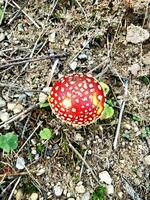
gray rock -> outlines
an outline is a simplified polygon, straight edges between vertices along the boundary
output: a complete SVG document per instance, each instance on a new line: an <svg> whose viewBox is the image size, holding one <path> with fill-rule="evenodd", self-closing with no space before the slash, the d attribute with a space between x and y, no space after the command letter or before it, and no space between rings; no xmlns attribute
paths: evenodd
<svg viewBox="0 0 150 200"><path fill-rule="evenodd" d="M149 32L145 29L141 28L143 27L133 25L132 23L131 25L127 27L127 33L126 38L127 42L132 42L130 43L137 44L143 42L149 38L150 36Z"/></svg>
<svg viewBox="0 0 150 200"><path fill-rule="evenodd" d="M106 190L108 195L112 195L114 192L114 186L112 185L106 185Z"/></svg>
<svg viewBox="0 0 150 200"><path fill-rule="evenodd" d="M82 185L78 185L75 187L75 191L80 194L86 193L85 192L85 187Z"/></svg>
<svg viewBox="0 0 150 200"><path fill-rule="evenodd" d="M58 183L58 184L54 186L53 190L56 197L60 197L62 195L63 191L63 189L60 183Z"/></svg>
<svg viewBox="0 0 150 200"><path fill-rule="evenodd" d="M0 120L3 122L7 121L9 118L9 113L1 111L0 114Z"/></svg>
<svg viewBox="0 0 150 200"><path fill-rule="evenodd" d="M143 64L148 65L150 65L150 50L147 54L143 55L142 59L143 63Z"/></svg>
<svg viewBox="0 0 150 200"><path fill-rule="evenodd" d="M4 33L0 33L0 42L4 40L5 38L5 34Z"/></svg>
<svg viewBox="0 0 150 200"><path fill-rule="evenodd" d="M16 163L16 168L20 170L25 168L25 161L23 157L18 157Z"/></svg>
<svg viewBox="0 0 150 200"><path fill-rule="evenodd" d="M4 107L6 104L5 100L1 97L0 98L0 108Z"/></svg>
<svg viewBox="0 0 150 200"><path fill-rule="evenodd" d="M78 65L76 61L72 61L74 62L70 63L70 68L73 70L75 70L77 66Z"/></svg>
<svg viewBox="0 0 150 200"><path fill-rule="evenodd" d="M32 193L29 199L30 200L37 200L38 198L38 194L36 193Z"/></svg>
<svg viewBox="0 0 150 200"><path fill-rule="evenodd" d="M88 58L89 57L85 54L80 54L78 57L78 59L82 61L86 61Z"/></svg>
<svg viewBox="0 0 150 200"><path fill-rule="evenodd" d="M74 140L75 138L75 141L81 142L85 139L80 135L82 134L78 133L76 134Z"/></svg>
<svg viewBox="0 0 150 200"><path fill-rule="evenodd" d="M23 198L23 193L22 189L18 189L16 193L16 197L15 195L16 199L17 200L22 200Z"/></svg>
<svg viewBox="0 0 150 200"><path fill-rule="evenodd" d="M112 179L107 171L102 171L104 172L99 173L99 177L101 181L109 185L111 184L112 180Z"/></svg>
<svg viewBox="0 0 150 200"><path fill-rule="evenodd" d="M86 192L85 192L81 198L81 200L90 200L90 192L88 191Z"/></svg>

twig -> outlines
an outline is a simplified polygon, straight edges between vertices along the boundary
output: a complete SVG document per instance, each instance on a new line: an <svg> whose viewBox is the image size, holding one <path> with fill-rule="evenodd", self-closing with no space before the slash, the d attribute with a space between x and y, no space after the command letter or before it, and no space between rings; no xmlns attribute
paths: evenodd
<svg viewBox="0 0 150 200"><path fill-rule="evenodd" d="M0 66L0 69L4 69L11 66L16 65L24 64L25 63L29 62L33 62L45 60L53 58L61 58L66 57L69 55L65 53L63 54L58 54L54 55L56 54L51 54L47 56L43 56L38 58L26 58L11 60L7 61L11 63L8 63Z"/></svg>
<svg viewBox="0 0 150 200"><path fill-rule="evenodd" d="M11 200L14 192L16 188L20 181L21 177L21 175L16 182L9 196L8 200Z"/></svg>
<svg viewBox="0 0 150 200"><path fill-rule="evenodd" d="M120 112L119 116L118 123L117 127L114 141L113 146L116 151L118 139L120 131L121 123L124 110L126 101L126 99L128 91L128 79L126 79L124 84L125 86L124 91L125 89L124 93L124 97L122 101Z"/></svg>
<svg viewBox="0 0 150 200"><path fill-rule="evenodd" d="M55 70L58 64L59 60L60 59L56 59L53 65L52 64L52 69L48 77L47 82L47 87L49 87L53 76Z"/></svg>
<svg viewBox="0 0 150 200"><path fill-rule="evenodd" d="M87 168L88 168L96 182L99 183L99 181L92 169L86 161L82 156L74 147L67 138L68 142L69 147L72 149L72 150L83 162Z"/></svg>
<svg viewBox="0 0 150 200"><path fill-rule="evenodd" d="M79 177L81 180L81 178L83 171L84 166L84 162L82 162L82 164ZM88 151L86 150L84 153L84 157L82 158L86 159L86 156Z"/></svg>
<svg viewBox="0 0 150 200"><path fill-rule="evenodd" d="M33 23L36 27L36 28L40 29L40 26L36 23L32 17L27 14L23 9L22 11L21 8L16 2L12 1L13 4L20 10L21 10L21 12Z"/></svg>
<svg viewBox="0 0 150 200"><path fill-rule="evenodd" d="M28 175L28 172L13 172L15 173L10 173L0 174L0 178L7 177L20 176ZM31 171L33 172L29 172L32 173L36 173L39 171Z"/></svg>
<svg viewBox="0 0 150 200"><path fill-rule="evenodd" d="M86 22L88 20L87 15L84 9L78 0L75 0L81 9L83 13L85 16Z"/></svg>
<svg viewBox="0 0 150 200"><path fill-rule="evenodd" d="M2 128L6 126L8 124L9 124L18 119L22 116L29 112L30 111L38 107L39 105L39 103L36 104L31 106L24 111L20 113L17 115L11 117L11 118L4 122L0 123L0 128Z"/></svg>
<svg viewBox="0 0 150 200"><path fill-rule="evenodd" d="M16 154L15 157L17 157L19 153L24 147L33 135L38 129L40 127L42 123L41 121L40 121L37 126L33 131L28 138L21 147Z"/></svg>

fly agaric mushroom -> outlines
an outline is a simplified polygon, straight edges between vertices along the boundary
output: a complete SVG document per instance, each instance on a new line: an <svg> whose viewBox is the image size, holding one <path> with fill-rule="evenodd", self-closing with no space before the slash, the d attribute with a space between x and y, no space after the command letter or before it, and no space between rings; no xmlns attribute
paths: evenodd
<svg viewBox="0 0 150 200"><path fill-rule="evenodd" d="M89 124L93 122L99 118L104 108L105 97L104 92L100 84L92 75L88 74L77 73L73 73L62 77L54 83L54 84L50 93L49 103L55 115L64 121L69 123L73 125L85 125Z"/></svg>

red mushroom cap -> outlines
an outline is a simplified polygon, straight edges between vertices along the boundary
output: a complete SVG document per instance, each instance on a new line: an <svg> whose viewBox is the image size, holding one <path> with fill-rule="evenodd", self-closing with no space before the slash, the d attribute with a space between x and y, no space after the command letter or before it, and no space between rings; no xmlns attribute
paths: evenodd
<svg viewBox="0 0 150 200"><path fill-rule="evenodd" d="M105 97L104 94L103 90L100 84L92 75L88 74L77 73L73 73L60 78L60 79L55 82L52 88L50 95L49 102L51 107L53 111L56 115L58 117L66 122L68 122L74 125L85 125L89 124L93 122L99 118L104 108Z"/></svg>

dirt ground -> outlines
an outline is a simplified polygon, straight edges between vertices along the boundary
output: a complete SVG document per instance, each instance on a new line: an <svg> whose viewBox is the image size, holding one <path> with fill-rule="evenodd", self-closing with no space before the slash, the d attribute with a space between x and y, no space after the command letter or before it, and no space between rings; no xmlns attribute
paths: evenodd
<svg viewBox="0 0 150 200"><path fill-rule="evenodd" d="M0 131L2 135L13 132L18 135L18 147L9 154L0 149L0 196L1 200L14 199L29 199L34 200L38 199L87 200L102 200L106 199L119 200L141 199L146 200L150 199L150 81L150 37L143 37L140 42L129 41L127 36L132 25L139 27L143 35L150 32L149 0L124 1L116 0L65 0L46 0L6 1L0 0L0 16L1 20L0 33ZM54 115L49 107L39 107L39 98L43 90L51 80L50 87L59 77L73 72L91 73L96 78L108 84L110 88L107 98L109 103L113 106L115 113L113 117L107 120L100 120L90 125L82 127L76 127L63 123ZM119 117L122 98L125 102L125 107L121 121L120 134L116 151L113 147L114 140ZM49 128L52 132L53 137L47 141L40 139L39 132L44 128ZM93 197L98 186L106 187L106 193L100 197ZM25 167L19 170L16 164L18 158L22 158L25 162ZM124 88L125 80L128 80L128 93L124 99ZM107 172L108 177L101 178L102 172ZM58 65L54 67L57 57L59 60Z"/></svg>

